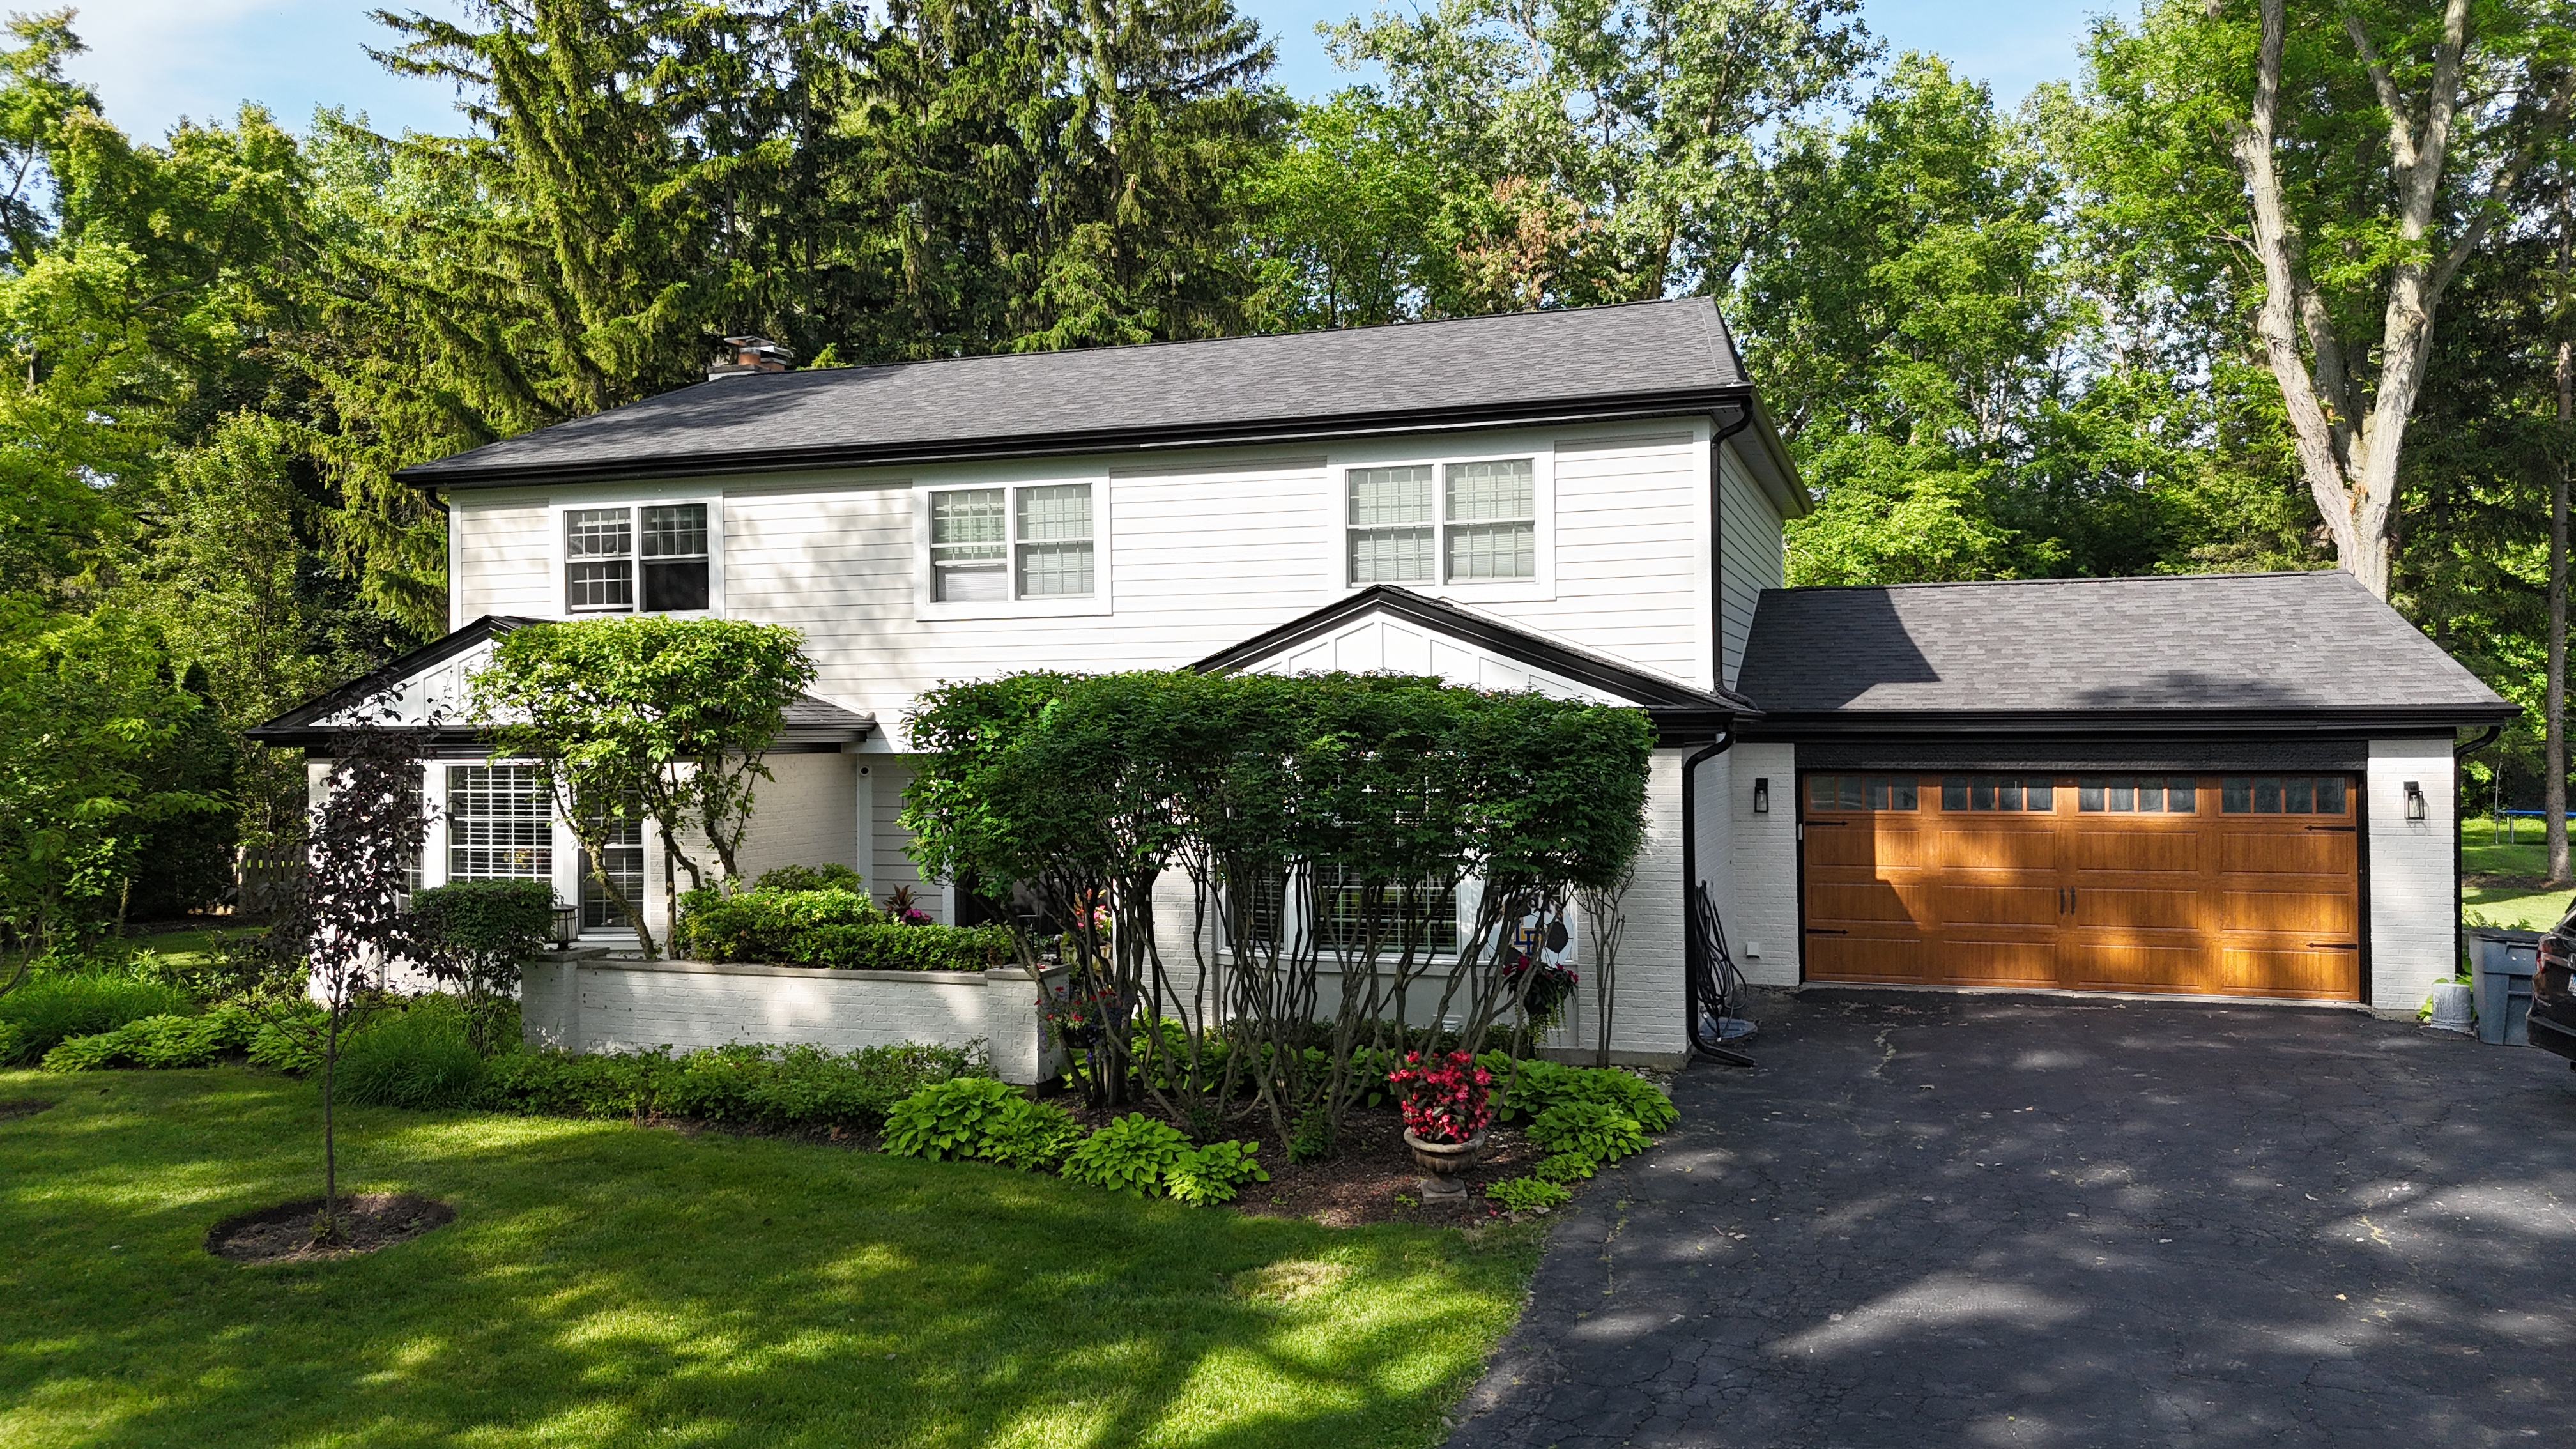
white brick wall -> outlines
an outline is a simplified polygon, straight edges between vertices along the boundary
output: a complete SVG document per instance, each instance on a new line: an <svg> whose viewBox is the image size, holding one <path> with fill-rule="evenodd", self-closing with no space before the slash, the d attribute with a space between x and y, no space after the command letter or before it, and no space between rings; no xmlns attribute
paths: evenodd
<svg viewBox="0 0 2576 1449"><path fill-rule="evenodd" d="M856 769L860 756L845 754L779 754L766 759L775 780L756 783L755 808L740 854L740 866L749 880L779 865L844 864L868 871L857 858Z"/></svg>
<svg viewBox="0 0 2576 1449"><path fill-rule="evenodd" d="M1739 743L1728 753L1728 813L1732 827L1730 889L1720 900L1732 902L1725 924L1730 946L1749 983L1793 987L1801 981L1798 881L1798 812L1794 745L1785 743ZM1756 779L1769 780L1769 813L1753 813Z"/></svg>
<svg viewBox="0 0 2576 1449"><path fill-rule="evenodd" d="M2372 1008L2412 1014L2420 1005L2434 980L2448 977L2456 966L2454 843L2458 829L2452 743L2448 738L2371 740L2365 786ZM2407 821L2405 783L2416 782L2426 802L2427 820Z"/></svg>
<svg viewBox="0 0 2576 1449"><path fill-rule="evenodd" d="M736 1043L817 1045L836 1051L904 1043L936 1043L961 1047L981 1038L1003 1080L1026 1085L1044 1080L1062 1068L1053 1051L1043 1051L1036 988L1017 966L982 972L889 972L706 963L581 961L531 966L522 993L523 1033L529 1044L588 1052L637 1050L666 1045L681 1050Z"/></svg>

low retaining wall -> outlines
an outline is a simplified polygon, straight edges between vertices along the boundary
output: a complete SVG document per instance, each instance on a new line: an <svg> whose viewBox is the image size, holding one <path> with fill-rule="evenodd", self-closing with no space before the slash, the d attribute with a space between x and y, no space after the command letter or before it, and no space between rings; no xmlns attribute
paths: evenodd
<svg viewBox="0 0 2576 1449"><path fill-rule="evenodd" d="M905 1043L933 1043L962 1047L980 1038L1002 1080L1022 1085L1044 1081L1063 1070L1062 1053L1045 1039L1034 986L1018 966L975 972L883 971L670 961L620 961L581 954L581 959L544 959L525 968L521 993L523 1034L529 1045L581 1052L628 1051L668 1046L680 1051L734 1043L811 1044L837 1051ZM1061 985L1062 968L1047 973L1050 988Z"/></svg>

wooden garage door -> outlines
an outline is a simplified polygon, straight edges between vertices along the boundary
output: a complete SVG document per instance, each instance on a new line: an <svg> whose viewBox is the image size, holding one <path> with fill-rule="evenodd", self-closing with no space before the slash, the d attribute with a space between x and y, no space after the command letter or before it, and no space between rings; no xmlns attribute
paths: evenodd
<svg viewBox="0 0 2576 1449"><path fill-rule="evenodd" d="M1801 779L1807 978L1816 981L2031 987L2359 1000L2358 855L2353 779L2340 775L1922 775L1815 773Z"/></svg>

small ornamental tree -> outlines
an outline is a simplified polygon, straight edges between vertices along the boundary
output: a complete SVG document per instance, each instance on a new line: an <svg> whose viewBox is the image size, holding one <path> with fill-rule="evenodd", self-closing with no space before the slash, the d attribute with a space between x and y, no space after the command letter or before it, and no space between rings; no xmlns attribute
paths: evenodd
<svg viewBox="0 0 2576 1449"><path fill-rule="evenodd" d="M418 764L430 740L427 729L397 725L391 709L362 710L359 725L333 735L323 798L312 807L307 864L268 932L230 959L236 991L319 1060L323 1117L325 1200L313 1227L317 1241L335 1241L343 1235L338 1200L334 1088L341 1050L352 1032L383 1000L386 965L414 957L417 947L405 899L428 832ZM366 718L385 720L383 727L367 727ZM302 1003L321 1006L318 1020Z"/></svg>
<svg viewBox="0 0 2576 1449"><path fill-rule="evenodd" d="M674 932L677 896L674 868L687 872L691 890L706 886L705 869L680 843L688 836L704 841L728 886L738 875L738 853L755 805L755 781L771 778L764 755L784 724L784 711L812 682L816 673L795 628L721 619L678 619L647 615L530 624L502 636L487 667L473 675L476 717L494 733L496 754L534 760L547 772L557 816L568 823L583 846L593 882L625 918L648 957L660 953L639 901L631 901L604 868L610 837L627 810L640 810L654 825L664 852L666 939Z"/></svg>

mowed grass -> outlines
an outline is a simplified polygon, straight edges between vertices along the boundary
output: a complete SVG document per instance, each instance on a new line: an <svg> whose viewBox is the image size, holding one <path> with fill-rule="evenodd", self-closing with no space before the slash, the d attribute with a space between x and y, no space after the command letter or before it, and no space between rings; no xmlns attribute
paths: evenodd
<svg viewBox="0 0 2576 1449"><path fill-rule="evenodd" d="M2462 823L2462 869L2465 874L2517 876L2536 881L2546 876L2546 856L2543 821L2529 819L2515 821L2511 835L2499 834L2494 820L2474 817ZM2563 916L2576 890L2537 890L2529 885L2463 886L2462 910L2495 924L2532 929L2547 929Z"/></svg>
<svg viewBox="0 0 2576 1449"><path fill-rule="evenodd" d="M245 1267L208 1255L202 1239L218 1218L319 1191L318 1102L309 1085L243 1070L0 1075L0 1100L51 1098L53 1109L0 1122L0 1443L19 1449L77 1445L1111 1446L1426 1445L1518 1310L1539 1246L1530 1230L1334 1229L1126 1198L982 1165L923 1163L805 1143L466 1113L345 1112L344 1184L430 1194L458 1209L454 1224L368 1256L299 1266Z"/></svg>

